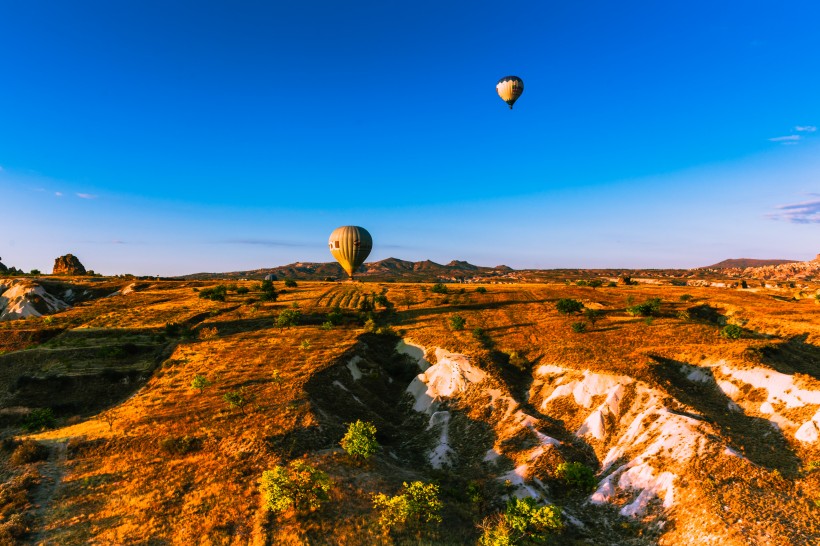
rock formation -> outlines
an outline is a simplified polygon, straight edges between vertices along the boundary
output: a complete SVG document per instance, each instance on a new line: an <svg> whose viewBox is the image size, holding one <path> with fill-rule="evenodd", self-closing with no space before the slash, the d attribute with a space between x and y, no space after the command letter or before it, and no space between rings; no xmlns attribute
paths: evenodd
<svg viewBox="0 0 820 546"><path fill-rule="evenodd" d="M71 254L67 254L56 259L54 264L53 273L55 275L86 275L86 270L78 258Z"/></svg>
<svg viewBox="0 0 820 546"><path fill-rule="evenodd" d="M760 279L783 280L811 280L820 277L820 253L814 260L803 262L796 262L772 266L755 267L745 268L742 272L743 276Z"/></svg>

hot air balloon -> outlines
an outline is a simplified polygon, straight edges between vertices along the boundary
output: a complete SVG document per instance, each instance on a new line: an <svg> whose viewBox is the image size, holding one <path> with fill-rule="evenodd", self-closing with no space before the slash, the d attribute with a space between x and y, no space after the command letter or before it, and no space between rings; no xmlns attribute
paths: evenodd
<svg viewBox="0 0 820 546"><path fill-rule="evenodd" d="M524 88L523 80L516 76L505 76L499 80L496 86L497 92L501 99L505 101L512 110L513 105L523 92Z"/></svg>
<svg viewBox="0 0 820 546"><path fill-rule="evenodd" d="M372 238L369 232L364 228L357 226L343 226L334 230L331 234L329 240L330 251L333 256L341 265L348 274L351 280L353 279L355 270L362 265L372 250Z"/></svg>

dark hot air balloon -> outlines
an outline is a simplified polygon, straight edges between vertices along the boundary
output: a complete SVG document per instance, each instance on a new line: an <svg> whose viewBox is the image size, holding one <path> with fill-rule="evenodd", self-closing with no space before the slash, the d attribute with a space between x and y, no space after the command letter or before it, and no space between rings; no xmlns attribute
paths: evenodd
<svg viewBox="0 0 820 546"><path fill-rule="evenodd" d="M513 105L523 92L524 88L523 80L516 76L505 76L499 80L496 86L497 92L501 99L505 101L512 110Z"/></svg>
<svg viewBox="0 0 820 546"><path fill-rule="evenodd" d="M364 228L357 226L343 226L334 230L330 236L329 241L330 250L333 257L337 260L352 279L354 275L355 270L362 265L372 250L372 238L369 232Z"/></svg>

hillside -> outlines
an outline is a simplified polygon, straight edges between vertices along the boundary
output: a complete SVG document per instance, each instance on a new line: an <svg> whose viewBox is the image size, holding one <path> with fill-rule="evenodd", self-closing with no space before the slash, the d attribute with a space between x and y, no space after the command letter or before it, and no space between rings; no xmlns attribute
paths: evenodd
<svg viewBox="0 0 820 546"><path fill-rule="evenodd" d="M47 316L0 322L0 425L4 426L0 478L0 543L91 544L477 544L483 528L495 530L508 499L530 497L560 507L561 529L549 531L555 544L635 544L811 545L820 541L816 512L820 497L820 312L818 284L796 289L679 286L666 283L588 287L556 283L471 286L450 285L445 293L434 293L428 284L305 282L287 290L277 281L278 299L265 301L256 281L229 284L224 302L199 297L214 281L107 282L103 290L89 280L65 279L73 292L92 296ZM264 509L258 483L263 472L298 459L326 472L331 482L328 499L318 510L275 514ZM381 529L372 498L375 493L396 494L405 482L438 483L442 522ZM374 423L381 448L371 460L354 460L338 446L347 425L358 419ZM27 432L20 427L49 407L55 416L52 428ZM555 309L557 300L578 299L593 314L564 316ZM594 472L592 482L568 480L560 470L570 461ZM646 302L646 318L630 307ZM198 390L191 385L198 375L207 379ZM411 267L397 260L382 267ZM291 314L293 325L274 322Z"/></svg>
<svg viewBox="0 0 820 546"><path fill-rule="evenodd" d="M467 262L454 260L444 265L427 260L414 262L393 258L388 258L380 261L364 263L357 272L357 278L370 281L403 280L408 282L421 281L433 282L439 280L458 280L500 277L513 270L507 266L485 267L472 265ZM282 266L246 271L219 273L198 273L181 276L180 279L198 280L215 279L261 279L268 275L273 274L279 279L310 280L347 280L347 275L337 262L298 262Z"/></svg>
<svg viewBox="0 0 820 546"><path fill-rule="evenodd" d="M740 258L734 259L727 259L712 265L704 267L703 269L742 269L751 267L774 266L797 262L797 260L779 259L762 259Z"/></svg>

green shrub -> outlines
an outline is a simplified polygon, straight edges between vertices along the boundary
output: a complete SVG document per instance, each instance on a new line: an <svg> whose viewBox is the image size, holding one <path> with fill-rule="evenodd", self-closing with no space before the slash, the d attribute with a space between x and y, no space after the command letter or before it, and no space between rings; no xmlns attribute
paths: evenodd
<svg viewBox="0 0 820 546"><path fill-rule="evenodd" d="M44 445L31 439L26 439L16 446L9 459L10 464L14 466L19 466L47 459L49 454L48 448Z"/></svg>
<svg viewBox="0 0 820 546"><path fill-rule="evenodd" d="M586 308L584 311L584 315L587 320L594 326L597 321L604 316L603 310L598 309Z"/></svg>
<svg viewBox="0 0 820 546"><path fill-rule="evenodd" d="M199 298L212 300L213 301L219 301L224 302L226 298L227 292L227 287L221 284L214 287L204 289L200 290L199 294Z"/></svg>
<svg viewBox="0 0 820 546"><path fill-rule="evenodd" d="M309 340L303 340L300 344L300 350L308 350L311 348L311 344Z"/></svg>
<svg viewBox="0 0 820 546"><path fill-rule="evenodd" d="M295 280L291 279L286 279L284 282L284 286L288 288L293 288L297 287L297 283Z"/></svg>
<svg viewBox="0 0 820 546"><path fill-rule="evenodd" d="M546 543L549 539L550 535L560 530L563 526L560 515L560 509L552 505L539 506L533 498L527 497L523 499L514 498L508 501L504 514L491 519L483 525L484 531L478 542L482 546L511 546L535 543Z"/></svg>
<svg viewBox="0 0 820 546"><path fill-rule="evenodd" d="M655 315L659 312L661 305L661 300L658 298L653 298L641 303L633 306L627 307L626 311L629 315L636 316L642 316L647 317Z"/></svg>
<svg viewBox="0 0 820 546"><path fill-rule="evenodd" d="M464 329L466 321L462 316L458 315L454 315L450 317L449 322L450 329L454 331L460 331Z"/></svg>
<svg viewBox="0 0 820 546"><path fill-rule="evenodd" d="M249 293L249 288L245 286L241 286L236 289L236 293L239 295L244 295Z"/></svg>
<svg viewBox="0 0 820 546"><path fill-rule="evenodd" d="M570 486L585 492L593 490L596 484L596 482L593 469L579 462L564 462L557 465L555 473L556 477L560 479Z"/></svg>
<svg viewBox="0 0 820 546"><path fill-rule="evenodd" d="M186 435L181 437L176 437L170 436L163 439L159 442L160 448L167 453L173 455L184 455L201 449L202 443L201 439Z"/></svg>
<svg viewBox="0 0 820 546"><path fill-rule="evenodd" d="M297 309L285 309L278 314L274 325L280 328L289 328L292 326L296 326L299 324L301 317L301 312Z"/></svg>
<svg viewBox="0 0 820 546"><path fill-rule="evenodd" d="M312 511L317 509L330 498L328 493L333 485L326 473L301 460L294 460L286 467L276 465L272 470L264 471L259 482L259 488L262 495L264 508L275 513L281 513L292 507L298 512Z"/></svg>
<svg viewBox="0 0 820 546"><path fill-rule="evenodd" d="M602 286L603 285L603 281L599 279L593 279L589 281L588 280L588 285L594 289L595 289Z"/></svg>
<svg viewBox="0 0 820 546"><path fill-rule="evenodd" d="M587 328L587 324L584 322L574 322L571 326L573 332L578 333L582 333L586 332Z"/></svg>
<svg viewBox="0 0 820 546"><path fill-rule="evenodd" d="M328 321L323 322L321 326L322 330L332 330L334 326L334 324L332 321L328 320Z"/></svg>
<svg viewBox="0 0 820 546"><path fill-rule="evenodd" d="M378 449L379 445L376 439L376 427L372 423L359 420L349 424L348 429L340 444L345 451L354 458L366 459L373 455Z"/></svg>
<svg viewBox="0 0 820 546"><path fill-rule="evenodd" d="M720 336L730 339L738 339L743 335L743 330L740 326L733 324L729 324L724 326L720 332Z"/></svg>
<svg viewBox="0 0 820 546"><path fill-rule="evenodd" d="M211 383L206 376L200 374L196 374L191 383L191 388L200 390L200 395L203 390L207 387L211 385Z"/></svg>
<svg viewBox="0 0 820 546"><path fill-rule="evenodd" d="M443 505L439 498L439 486L434 484L426 484L420 481L415 481L409 484L404 482L400 494L390 497L381 493L373 495L374 508L380 512L379 524L387 530L400 526L416 527L423 523L439 523L443 520L439 514Z"/></svg>
<svg viewBox="0 0 820 546"><path fill-rule="evenodd" d="M23 428L28 431L33 432L38 432L45 429L55 428L56 420L51 408L38 408L31 411L26 417L23 423Z"/></svg>
<svg viewBox="0 0 820 546"><path fill-rule="evenodd" d="M244 389L240 388L239 390L231 391L223 395L223 399L228 405L231 409L238 408L244 414L245 410L244 409L248 402L248 398L245 393Z"/></svg>
<svg viewBox="0 0 820 546"><path fill-rule="evenodd" d="M475 292L478 293L483 294L487 293L487 289L485 287L481 286L480 286L476 288Z"/></svg>
<svg viewBox="0 0 820 546"><path fill-rule="evenodd" d="M574 299L566 298L561 298L556 303L556 308L558 312L567 315L581 312L584 307L582 303Z"/></svg>
<svg viewBox="0 0 820 546"><path fill-rule="evenodd" d="M694 296L690 294L684 294L679 297L680 301L685 302L692 301L690 300L694 299Z"/></svg>
<svg viewBox="0 0 820 546"><path fill-rule="evenodd" d="M507 353L509 358L509 364L521 371L526 372L530 370L531 364L524 355L516 351L511 351Z"/></svg>
<svg viewBox="0 0 820 546"><path fill-rule="evenodd" d="M607 287L616 287L618 286L617 282L613 281L611 281L607 283Z"/></svg>
<svg viewBox="0 0 820 546"><path fill-rule="evenodd" d="M588 286L588 281L581 279L582 280L578 280L574 283L578 286Z"/></svg>
<svg viewBox="0 0 820 546"><path fill-rule="evenodd" d="M430 290L432 293L441 294L446 294L449 292L448 287L441 283L437 283L432 286Z"/></svg>

